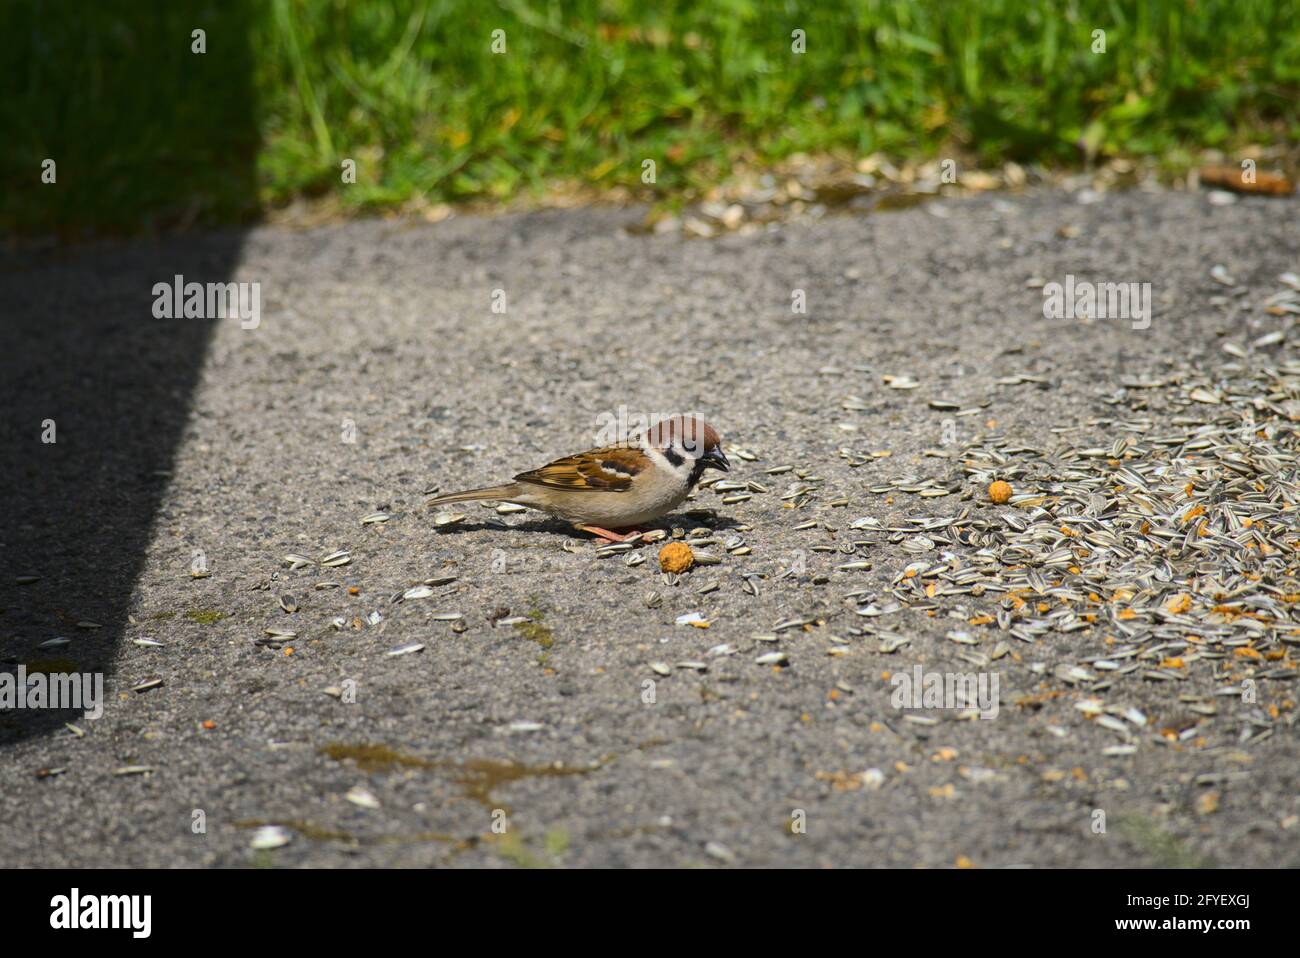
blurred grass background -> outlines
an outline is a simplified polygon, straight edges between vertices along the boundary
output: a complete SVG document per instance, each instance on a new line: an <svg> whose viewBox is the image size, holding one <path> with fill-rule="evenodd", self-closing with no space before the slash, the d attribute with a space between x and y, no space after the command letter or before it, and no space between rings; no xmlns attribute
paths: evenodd
<svg viewBox="0 0 1300 958"><path fill-rule="evenodd" d="M418 202L501 201L538 196L558 182L598 190L622 186L645 198L671 201L699 195L739 163L761 166L798 152L860 155L881 151L897 160L956 155L992 165L1011 160L1069 167L1098 156L1154 157L1172 168L1186 167L1203 147L1231 150L1250 144L1293 148L1300 140L1300 0L857 0L722 0L649 4L624 0L257 0L73 3L11 0L0 8L0 47L6 66L0 121L7 130L0 226L40 226L47 196L17 184L38 183L40 159L63 150L99 179L57 214L97 225L236 221L299 197L335 196L342 212L374 211ZM230 155L252 152L254 180L205 176L198 196L184 188L193 172L223 165L210 131L228 127ZM114 73L125 96L96 100L96 78ZM208 53L190 54L190 29L207 29ZM657 184L641 184L642 160L656 160ZM357 183L341 183L342 160L357 162ZM806 35L806 53L791 52L795 29ZM1105 30L1106 51L1095 54L1093 30ZM505 53L492 52L495 30L504 31Z"/></svg>

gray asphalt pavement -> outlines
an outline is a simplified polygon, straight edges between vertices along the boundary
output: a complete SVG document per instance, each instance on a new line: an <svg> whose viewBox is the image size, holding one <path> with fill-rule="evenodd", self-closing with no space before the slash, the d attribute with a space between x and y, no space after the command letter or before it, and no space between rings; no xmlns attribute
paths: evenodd
<svg viewBox="0 0 1300 958"><path fill-rule="evenodd" d="M1182 681L1123 680L1097 692L1058 671L1111 648L1103 626L1023 640L969 620L996 613L1001 595L947 597L887 614L887 630L911 641L886 653L859 607L890 602L892 583L917 556L888 534L853 531L854 520L1002 515L953 458L926 454L996 435L1018 445L1112 446L1123 378L1221 377L1225 341L1249 342L1290 322L1260 307L1300 265L1300 201L1245 198L1220 207L1202 193L1048 194L938 199L907 211L795 221L774 231L704 240L635 231L643 211L563 211L417 224L367 220L298 232L262 227L244 237L228 277L261 284L261 325L217 319L186 354L194 380L150 394L148 407L175 418L174 458L148 467L161 475L156 507L134 522L139 556L65 543L38 570L7 549L1 623L7 668L50 656L39 643L68 636L60 660L103 662L108 675L104 717L33 729L0 717L0 864L43 866L1049 866L1300 866L1300 769L1293 678L1263 682L1256 704L1220 696L1217 716L1186 712L1194 697L1214 697L1217 663L1191 662ZM463 522L435 528L425 492L487 484L587 447L622 406L630 415L700 411L718 428L735 467L727 479L761 484L744 502L705 488L663 527L710 530L719 561L665 583L651 546L637 566L544 517L465 505ZM172 278L147 243L66 251L42 266L40 289L147 342L188 335L205 320L154 320L149 289ZM890 703L897 671L972 672L966 649L989 655L1008 644L983 670L1000 678L998 717L974 720L952 708L907 715ZM1045 320L1041 284L1067 276L1152 283L1152 322ZM84 396L150 431L151 413L125 410L133 384L175 368L132 369L124 357L114 388ZM77 510L75 485L35 505L27 532L59 536L60 514ZM1147 716L1121 736L1077 706L1092 695ZM1127 399L1168 432L1188 410L1129 390ZM934 478L953 490L945 497L869 491L900 477ZM104 437L69 429L57 450L71 465ZM1297 360L1295 330L1249 360L1274 365ZM230 236L169 239L199 265ZM291 569L285 555L318 558L346 548L347 565ZM131 507L108 494L85 522ZM429 579L433 595L394 603L393 596ZM1239 734L1258 708L1271 734ZM25 452L39 488L43 450ZM951 640L954 627L977 634L972 647ZM883 377L911 377L916 389L892 388ZM269 627L298 633L263 645ZM675 624L697 611L709 628ZM1221 263L1236 286L1210 276ZM784 651L784 666L755 662Z"/></svg>

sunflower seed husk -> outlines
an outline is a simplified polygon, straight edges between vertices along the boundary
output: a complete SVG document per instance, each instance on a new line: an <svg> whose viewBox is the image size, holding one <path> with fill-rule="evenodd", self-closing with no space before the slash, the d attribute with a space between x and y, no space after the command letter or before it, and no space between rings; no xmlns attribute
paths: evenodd
<svg viewBox="0 0 1300 958"><path fill-rule="evenodd" d="M418 642L411 642L396 647L386 652L386 656L393 657L420 652L425 649L425 645Z"/></svg>
<svg viewBox="0 0 1300 958"><path fill-rule="evenodd" d="M280 826L270 825L257 828L250 841L250 849L262 851L271 850L287 845L292 841L293 835L289 830Z"/></svg>
<svg viewBox="0 0 1300 958"><path fill-rule="evenodd" d="M355 786L345 794L346 800L359 807L367 809L376 809L380 808L380 803L371 791L363 786Z"/></svg>

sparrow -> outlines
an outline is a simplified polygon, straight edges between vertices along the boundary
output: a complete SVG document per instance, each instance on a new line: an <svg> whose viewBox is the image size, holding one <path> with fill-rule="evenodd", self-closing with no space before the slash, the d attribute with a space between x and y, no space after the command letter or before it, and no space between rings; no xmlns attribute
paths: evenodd
<svg viewBox="0 0 1300 958"><path fill-rule="evenodd" d="M730 464L722 450L718 433L699 416L675 416L659 421L631 439L556 460L536 469L518 474L511 483L442 495L428 501L429 507L469 501L506 501L546 512L610 542L623 542L637 534L633 531L622 534L611 530L633 529L667 514L682 503L708 468L729 471Z"/></svg>

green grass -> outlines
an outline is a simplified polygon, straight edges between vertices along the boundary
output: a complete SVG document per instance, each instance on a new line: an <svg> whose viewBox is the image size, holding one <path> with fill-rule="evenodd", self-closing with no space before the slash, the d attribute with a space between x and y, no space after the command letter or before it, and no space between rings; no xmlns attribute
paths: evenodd
<svg viewBox="0 0 1300 958"><path fill-rule="evenodd" d="M1154 819L1140 814L1128 814L1120 817L1117 823L1120 834L1148 856L1155 867L1164 868L1215 868L1215 862L1200 855L1190 848L1186 842L1160 826Z"/></svg>
<svg viewBox="0 0 1300 958"><path fill-rule="evenodd" d="M175 2L8 0L0 5L0 126L4 141L0 154L0 228L29 232L132 231L195 222L231 222L257 213L256 165L259 116L254 99L249 7L240 2ZM209 31L208 53L199 57L190 52L190 32L201 25ZM55 161L56 183L41 183L42 162Z"/></svg>
<svg viewBox="0 0 1300 958"><path fill-rule="evenodd" d="M220 621L226 617L226 613L215 609L193 609L186 612L185 617L190 620L197 623L206 625L213 624Z"/></svg>
<svg viewBox="0 0 1300 958"><path fill-rule="evenodd" d="M1090 156L1153 156L1174 165L1190 163L1199 149L1300 143L1300 0L857 0L728 0L643 3L626 0L310 0L174 1L144 27L137 3L87 4L84 17L58 16L62 4L14 0L0 16L0 45L15 92L0 109L0 122L23 118L2 172L31 179L40 156L74 138L47 132L81 112L117 151L116 168L153 171L140 179L136 216L171 209L188 173L202 181L199 220L233 219L302 196L333 196L348 213L411 203L536 197L558 183L594 188L626 187L648 199L671 202L702 193L739 164L764 165L801 151L860 155L880 150L897 158L959 156L990 164L1009 160L1071 166ZM5 193L0 223L32 223L34 207ZM115 76L128 96L94 100L95 74ZM210 30L207 59L188 54L188 33L196 25ZM222 151L211 130L224 124L234 175L222 182ZM103 133L124 122L149 128L125 143ZM33 28L53 38L54 58L30 49ZM347 158L357 163L357 183L342 184L339 165ZM118 193L102 218L131 220ZM645 159L656 161L657 183L641 183ZM806 32L806 53L792 53L791 32ZM1106 53L1093 53L1093 30L1106 31ZM506 52L491 52L493 30L504 30Z"/></svg>

